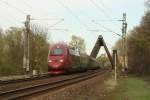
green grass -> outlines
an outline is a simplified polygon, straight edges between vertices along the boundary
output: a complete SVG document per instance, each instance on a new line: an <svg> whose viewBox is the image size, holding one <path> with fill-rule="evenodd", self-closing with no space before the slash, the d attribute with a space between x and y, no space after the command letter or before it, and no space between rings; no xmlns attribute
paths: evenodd
<svg viewBox="0 0 150 100"><path fill-rule="evenodd" d="M108 95L106 96L106 100L150 100L150 82L147 82L142 79L133 77L129 77L127 78L123 78L118 80L116 85L114 86L115 85L111 85L115 83L114 82L110 83L111 82L111 81L107 82L105 82L110 84L106 84L107 87L112 87L110 86L114 87L111 89L107 89L108 91Z"/></svg>

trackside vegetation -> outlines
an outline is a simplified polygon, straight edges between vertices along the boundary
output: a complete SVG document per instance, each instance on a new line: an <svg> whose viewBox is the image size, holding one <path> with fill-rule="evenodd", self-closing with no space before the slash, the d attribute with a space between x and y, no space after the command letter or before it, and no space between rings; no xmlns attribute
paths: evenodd
<svg viewBox="0 0 150 100"><path fill-rule="evenodd" d="M144 3L147 4L147 12L145 12L145 14L142 18L140 24L132 29L128 34L127 39L127 43L128 59L128 69L130 73L137 74L141 75L150 74L150 59L149 61L150 55L150 6L149 2ZM116 42L115 49L118 49L119 56L123 56L121 55L123 54L121 49L119 48L122 48L122 41L121 39Z"/></svg>
<svg viewBox="0 0 150 100"><path fill-rule="evenodd" d="M109 85L107 81L107 87L113 87L110 89L109 90L105 99L106 100L150 100L150 88L149 84L150 82L146 81L141 78L134 77L132 76L128 76L130 77L122 78L118 80L116 85L111 85L114 84L115 80L111 81L113 80L109 81Z"/></svg>
<svg viewBox="0 0 150 100"><path fill-rule="evenodd" d="M0 33L0 76L14 75L23 74L25 73L25 69L23 67L23 63L24 45L24 33L25 33L23 28L11 27L5 31L1 30ZM31 71L34 69L39 71L40 72L38 73L47 71L47 65L46 67L47 62L48 48L49 45L46 39L46 35L47 35L46 31L44 31L44 29L36 25L34 25L31 27L31 31L30 38L31 36L30 45L30 66Z"/></svg>

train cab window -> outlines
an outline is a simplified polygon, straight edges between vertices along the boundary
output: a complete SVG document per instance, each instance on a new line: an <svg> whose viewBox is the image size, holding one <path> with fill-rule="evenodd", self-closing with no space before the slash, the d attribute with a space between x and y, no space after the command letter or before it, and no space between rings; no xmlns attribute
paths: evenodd
<svg viewBox="0 0 150 100"><path fill-rule="evenodd" d="M51 55L62 55L63 53L62 49L58 48L51 50Z"/></svg>

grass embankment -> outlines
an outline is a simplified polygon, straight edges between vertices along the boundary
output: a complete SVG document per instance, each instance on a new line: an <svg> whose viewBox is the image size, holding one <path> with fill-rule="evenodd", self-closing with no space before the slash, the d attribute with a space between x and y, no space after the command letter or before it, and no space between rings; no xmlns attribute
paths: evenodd
<svg viewBox="0 0 150 100"><path fill-rule="evenodd" d="M133 77L129 76L131 77L123 78L122 78L116 81L111 79L107 81L106 82L108 93L105 99L108 100L150 100L150 82L146 81L145 81L141 78Z"/></svg>

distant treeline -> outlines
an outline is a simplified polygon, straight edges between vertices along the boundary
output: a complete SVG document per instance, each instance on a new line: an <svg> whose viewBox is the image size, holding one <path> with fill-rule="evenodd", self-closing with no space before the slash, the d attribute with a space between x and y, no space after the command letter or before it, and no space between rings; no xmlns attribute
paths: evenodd
<svg viewBox="0 0 150 100"><path fill-rule="evenodd" d="M8 75L12 75L23 74L25 73L25 69L23 67L23 63L24 45L24 35L25 33L23 28L20 28L12 27L6 30L7 31L0 30L0 76ZM30 65L31 70L35 69L39 71L40 72L38 73L47 71L47 63L48 47L49 45L47 41L46 42L46 37L47 33L44 29L38 26L34 25L32 25L30 35Z"/></svg>
<svg viewBox="0 0 150 100"><path fill-rule="evenodd" d="M129 36L128 37L128 61L130 72L141 74L150 74L150 11L148 11L144 16L142 19L142 20L139 26L136 27L131 31Z"/></svg>

